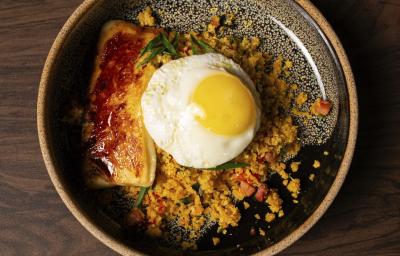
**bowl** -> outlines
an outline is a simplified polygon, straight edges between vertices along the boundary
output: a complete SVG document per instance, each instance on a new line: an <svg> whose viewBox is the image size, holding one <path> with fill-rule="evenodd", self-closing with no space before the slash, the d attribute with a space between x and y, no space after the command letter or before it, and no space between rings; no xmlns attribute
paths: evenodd
<svg viewBox="0 0 400 256"><path fill-rule="evenodd" d="M354 150L357 133L358 111L356 90L351 68L341 43L328 23L316 8L308 0L270 0L216 1L198 0L194 1L152 0L135 1L129 0L112 1L108 0L86 0L80 5L63 26L50 51L44 67L40 83L37 107L38 133L43 157L50 177L61 198L71 212L82 225L97 238L114 250L123 255L183 255L273 255L283 250L296 241L316 223L330 206L342 185L348 171ZM64 121L66 111L74 104L84 104L95 54L95 48L101 27L107 21L113 19L135 20L137 13L149 4L156 10L163 10L160 14L161 26L177 30L199 30L212 14L237 13L237 25L225 32L239 37L248 36L257 36L263 39L262 49L293 61L294 66L288 82L297 84L313 98L326 96L333 104L332 114L326 119L316 119L306 126L300 117L294 117L299 126L303 147L297 158L306 166L311 166L314 159L320 159L322 166L318 171L314 182L306 182L302 189L302 194L298 204L284 204L286 215L269 229L266 237L248 235L248 229L254 222L251 217L254 213L243 214L239 227L233 230L233 236L223 240L218 248L214 248L210 243L200 241L199 250L183 252L179 249L161 244L154 247L154 242L141 237L131 238L106 214L98 210L84 188L80 173L82 160L80 145L81 128L79 124L73 125ZM309 171L301 170L298 175L302 179L308 180ZM330 152L328 156L324 155L324 151Z"/></svg>

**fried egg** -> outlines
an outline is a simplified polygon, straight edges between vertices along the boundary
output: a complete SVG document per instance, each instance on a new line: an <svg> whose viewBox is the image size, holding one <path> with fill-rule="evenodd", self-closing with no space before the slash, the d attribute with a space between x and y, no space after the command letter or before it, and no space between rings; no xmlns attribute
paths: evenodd
<svg viewBox="0 0 400 256"><path fill-rule="evenodd" d="M154 73L142 97L141 102L145 127L156 144L171 155L178 164L189 167L198 168L212 168L229 161L236 157L249 145L260 125L260 101L254 85L249 77L238 64L220 54L210 53L208 54L190 56L171 61L160 68Z"/></svg>

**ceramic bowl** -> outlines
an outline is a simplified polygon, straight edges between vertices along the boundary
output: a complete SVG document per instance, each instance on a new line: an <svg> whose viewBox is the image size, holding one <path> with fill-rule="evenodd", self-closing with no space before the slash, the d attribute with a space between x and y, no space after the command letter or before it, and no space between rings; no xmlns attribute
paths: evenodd
<svg viewBox="0 0 400 256"><path fill-rule="evenodd" d="M121 0L117 1L105 0L85 0L71 16L62 28L51 49L44 67L40 84L37 109L38 131L42 153L48 172L57 191L68 208L86 229L111 248L124 255L250 255L272 255L281 251L297 240L315 224L331 204L343 183L351 161L356 139L358 115L356 90L351 69L344 51L339 40L328 23L315 7L307 0L292 1L288 0L251 0L233 1L199 0L193 1ZM254 223L254 212L244 212L238 228L232 230L232 236L223 239L218 247L214 247L206 238L199 242L199 251L183 251L162 244L155 246L154 241L149 241L145 238L134 238L126 235L118 225L102 212L86 197L80 174L81 163L80 140L81 127L63 121L66 112L72 104L84 104L95 54L96 44L102 24L111 19L121 19L135 21L136 14L147 5L152 6L158 13L161 26L181 31L198 30L215 14L232 13L236 14L236 25L225 32L239 37L246 36L258 36L263 40L262 49L276 56L280 55L295 63L287 82L299 84L301 90L307 92L311 101L319 97L327 97L333 104L332 112L327 119L315 118L305 126L302 118L294 117L299 126L303 148L297 158L302 161L302 166L311 166L314 159L320 159L322 167L317 171L315 182L307 182L310 168L299 171L297 176L306 181L302 186L302 193L298 204L284 203L285 216L270 227L265 237L249 235L249 229ZM323 151L329 151L329 156L323 155ZM271 182L278 182L271 178Z"/></svg>

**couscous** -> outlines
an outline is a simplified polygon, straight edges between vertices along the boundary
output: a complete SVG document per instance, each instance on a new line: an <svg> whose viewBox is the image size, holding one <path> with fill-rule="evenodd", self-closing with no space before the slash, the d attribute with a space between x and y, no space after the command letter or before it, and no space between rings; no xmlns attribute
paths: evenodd
<svg viewBox="0 0 400 256"><path fill-rule="evenodd" d="M286 188L296 202L301 192L301 179L293 179L289 173L299 171L300 162L285 163L285 159L296 156L300 149L298 130L290 113L309 115L311 114L298 111L295 106L301 107L308 99L306 93L294 94L298 87L294 84L288 84L284 78L290 75L291 62L279 56L273 56L260 50L260 39L256 37L250 38L237 38L230 36L219 36L218 31L225 26L231 26L235 19L234 15L228 13L225 17L213 16L205 31L180 34L176 49L180 57L194 55L191 36L196 37L215 51L233 60L241 66L253 80L262 101L261 126L252 142L234 161L246 163L246 166L223 170L204 170L185 167L177 164L170 154L157 147L156 151L157 159L156 175L154 183L142 197L140 205L136 207L134 203L142 192L140 187L121 187L99 191L96 196L105 208L117 203L119 197L127 199L131 204L119 204L123 210L116 215L126 227L133 228L139 225L144 228L146 235L168 239L171 234L168 228L171 222L188 232L188 236L184 238L176 238L183 249L197 249L196 240L200 238L202 229L211 223L218 226L218 232L224 235L228 227L237 227L242 215L238 207L240 203L245 211L252 205L243 199L250 199L266 205L269 210L262 219L259 213L253 216L256 220L263 221L267 224L276 221L276 217L282 218L285 214L283 207L283 201L276 188L270 186L268 182L271 174L278 174ZM156 21L149 7L138 15L139 24L143 26L156 26ZM147 63L155 69L172 60L171 55L161 53ZM319 99L312 107L312 114L321 115L327 114L326 109L321 110L319 106L326 104ZM249 233L265 236L269 230L258 229L258 233L254 228ZM177 32L166 32L170 41L177 37ZM220 242L220 238L212 236L212 242L216 247ZM310 175L309 179L313 180L315 175Z"/></svg>

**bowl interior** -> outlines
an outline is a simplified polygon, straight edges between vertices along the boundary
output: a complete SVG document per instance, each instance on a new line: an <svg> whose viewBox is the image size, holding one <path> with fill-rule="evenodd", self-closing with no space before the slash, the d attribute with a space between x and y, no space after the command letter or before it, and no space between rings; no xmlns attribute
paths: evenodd
<svg viewBox="0 0 400 256"><path fill-rule="evenodd" d="M235 255L255 253L264 249L288 236L304 222L314 211L320 205L335 179L345 151L349 134L349 101L346 84L337 58L329 43L317 25L300 6L291 1L274 0L266 1L247 0L239 1L216 1L212 0L180 1L169 0L161 1L152 0L140 1L125 0L119 1L105 1L98 1L88 10L74 27L69 29L69 33L56 56L55 61L49 71L48 84L46 91L45 111L42 116L46 122L46 137L57 177L62 180L63 188L71 197L76 207L93 221L100 230L108 234L123 244L143 253L158 255L165 253L169 255L181 255L179 249L162 244L154 246L154 242L140 237L132 237L125 234L116 223L105 214L98 211L84 188L80 174L81 166L81 151L80 147L81 129L79 125L71 125L64 121L65 114L72 105L85 105L88 86L94 60L99 32L103 24L110 19L122 19L136 22L136 14L149 4L158 14L161 26L179 31L200 30L213 14L237 13L236 26L225 32L239 37L248 36L257 36L263 39L262 49L277 56L281 55L294 63L291 76L287 79L289 83L297 83L302 91L306 91L312 101L318 97L328 97L333 103L332 114L326 119L314 118L305 126L302 117L294 117L299 126L303 147L296 160L302 161L303 168L292 176L302 179L302 193L298 204L285 203L284 207L286 215L268 229L265 224L255 223L253 215L257 212L264 213L266 209L257 204L253 210L244 212L239 227L228 231L232 235L223 237L217 249L210 242L213 230L199 241L199 251L185 253L189 255ZM291 202L290 196L283 187L279 179L273 175L269 181L281 190L285 202ZM250 236L249 231L251 226L267 229L266 237ZM323 166L315 172L316 178L312 183L308 178L312 170L311 165L316 158ZM324 156L323 151L328 151L330 155Z"/></svg>

